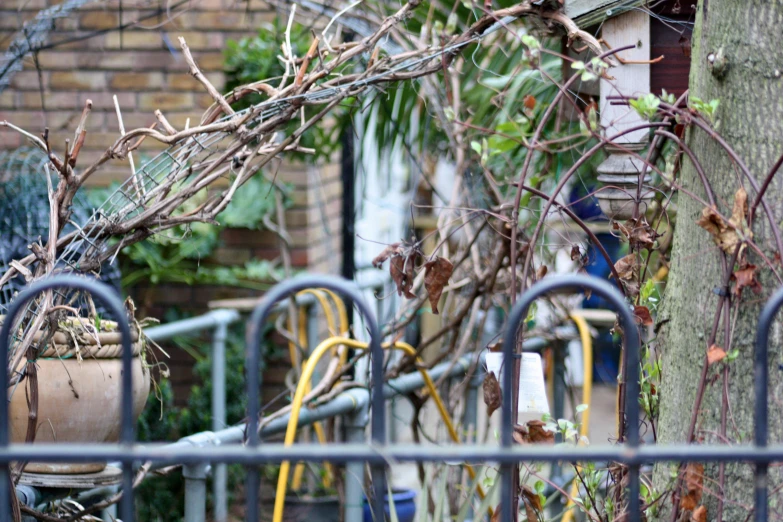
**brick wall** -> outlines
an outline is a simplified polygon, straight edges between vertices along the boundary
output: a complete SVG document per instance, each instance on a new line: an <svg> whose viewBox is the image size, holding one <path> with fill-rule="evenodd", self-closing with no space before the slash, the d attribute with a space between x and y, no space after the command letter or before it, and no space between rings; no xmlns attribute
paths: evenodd
<svg viewBox="0 0 783 522"><path fill-rule="evenodd" d="M66 18L56 20L48 42L61 44L37 53L40 76L30 55L24 60L24 70L15 74L9 88L0 94L0 117L37 134L48 126L53 147L62 148L66 138L71 138L86 99L93 100L93 111L88 122L88 136L76 167L88 165L120 136L112 96L117 95L126 129L150 125L156 121L152 111L159 108L175 128L184 128L188 119L195 123L212 100L189 73L176 38L184 36L199 66L220 91L227 81L223 72L223 50L227 41L256 33L263 23L271 21L277 15L259 0L190 0L166 15L166 5L178 5L178 1L123 0L121 17L118 0L109 0L88 5ZM293 204L284 217L292 241L291 260L295 268L324 273L338 273L341 261L340 238L340 201L342 192L338 165L287 165L278 172L278 179L293 185ZM168 284L151 287L139 286L131 292L152 316L160 317L172 306L194 314L204 312L210 300L258 295L256 291L228 287L175 285ZM278 238L272 232L234 229L225 231L211 261L223 265L243 264L250 259L275 259L280 255ZM61 0L1 0L0 5L0 51L5 51L21 25L50 4L59 4ZM191 357L173 349L170 364L178 401L182 402L192 381L190 374ZM89 182L96 187L125 180L130 172L127 160L114 160ZM17 148L23 141L19 135L0 128L0 150ZM137 166L163 147L147 139L136 159ZM119 32L120 19L123 24L139 22Z"/></svg>

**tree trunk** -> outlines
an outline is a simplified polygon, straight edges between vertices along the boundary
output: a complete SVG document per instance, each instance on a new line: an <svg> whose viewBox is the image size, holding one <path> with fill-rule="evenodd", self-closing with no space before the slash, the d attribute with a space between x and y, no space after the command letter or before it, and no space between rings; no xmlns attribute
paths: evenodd
<svg viewBox="0 0 783 522"><path fill-rule="evenodd" d="M783 151L783 41L783 2L779 0L700 0L693 38L690 96L703 100L720 99L720 105L715 115L719 132L744 161L759 184ZM680 191L670 274L659 320L665 322L659 336L663 375L658 443L685 443L719 296L715 291L722 285L721 252L707 232L696 224L704 205ZM745 288L741 298L731 297L730 346L739 350L739 357L728 365L728 407L726 438L733 444L753 443L753 355L757 319L764 302L779 284L761 257L747 249L747 260L758 267L763 291L758 295ZM699 129L691 128L686 142L699 157L723 216L731 216L734 193L743 185L752 203L757 194L719 144ZM708 520L718 520L718 496L724 497L722 520L744 521L752 508L753 467L745 464L726 464L724 491L719 490L719 465L706 464L702 502L708 507ZM706 388L694 436L695 443L720 444L723 379L723 362L708 368ZM770 444L783 439L781 403L783 395L780 323L773 328L770 345ZM754 241L769 259L774 259L776 250L768 219L760 206L753 224ZM783 213L783 171L776 176L765 196L778 224ZM681 186L706 201L706 193L692 164L685 162L680 181ZM672 486L676 463L656 466L654 485L659 493ZM770 494L770 520L783 517L779 494ZM727 347L726 332L721 319L714 344ZM780 468L770 468L770 492L781 482ZM670 520L671 500L665 500L660 520Z"/></svg>

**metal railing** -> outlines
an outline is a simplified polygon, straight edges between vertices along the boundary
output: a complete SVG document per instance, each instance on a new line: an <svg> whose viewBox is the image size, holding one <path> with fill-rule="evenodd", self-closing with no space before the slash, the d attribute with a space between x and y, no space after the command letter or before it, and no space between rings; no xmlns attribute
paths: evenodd
<svg viewBox="0 0 783 522"><path fill-rule="evenodd" d="M539 297L554 291L588 289L606 299L618 312L625 337L624 375L626 383L626 440L612 447L559 447L512 444L512 387L504 386L500 446L464 445L425 446L385 443L385 392L379 330L369 308L354 285L346 281L330 277L303 277L287 281L273 288L253 312L247 334L247 385L249 420L247 425L188 438L172 445L151 444L142 446L134 442L131 403L131 370L130 329L119 297L100 283L72 276L58 276L37 282L21 292L10 308L0 334L0 357L8 358L10 326L27 302L43 291L66 287L91 293L103 303L118 323L123 345L123 364L120 443L114 444L9 444L8 402L0 400L0 465L0 520L10 520L9 464L13 461L83 462L121 461L123 494L120 506L121 519L126 522L133 521L133 462L153 461L158 466L177 464L202 468L213 463L239 463L248 467L246 516L249 521L258 521L259 465L287 461L325 461L353 465L367 463L372 468L373 492L370 502L375 520L383 520L384 470L390 461L413 462L457 461L471 463L499 463L502 482L501 515L504 521L512 520L512 466L523 461L564 462L587 461L615 461L629 466L629 520L640 520L639 481L640 466L647 462L679 461L750 462L756 465L755 521L765 521L767 514L767 469L771 462L783 461L783 444L767 445L767 344L771 325L778 310L783 304L783 288L775 293L764 308L759 321L755 360L755 437L753 446L688 445L639 445L639 336L633 315L623 297L608 283L590 276L570 275L544 279L524 293L510 314L503 344L504 360L511 361L514 357L518 329L530 305ZM357 430L347 443L327 445L262 443L258 427L260 379L258 372L262 328L277 302L304 288L328 288L349 298L363 315L370 339L371 381L368 391L354 390L346 401L366 418L366 405L372 406L371 441L362 441L365 429ZM302 412L302 421L313 421L321 415L331 415L342 408L324 407ZM217 435L245 444L206 444ZM503 365L503 382L512 382L512 365ZM7 388L9 377L2 371L0 386Z"/></svg>

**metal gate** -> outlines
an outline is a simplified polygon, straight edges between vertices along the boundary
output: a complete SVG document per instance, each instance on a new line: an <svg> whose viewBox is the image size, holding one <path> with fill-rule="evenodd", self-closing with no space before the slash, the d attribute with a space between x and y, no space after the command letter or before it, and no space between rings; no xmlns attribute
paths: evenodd
<svg viewBox="0 0 783 522"><path fill-rule="evenodd" d="M508 522L512 511L512 471L515 463L526 461L565 462L607 460L628 465L630 520L641 520L639 472L641 464L668 461L751 462L755 464L755 521L767 521L767 473L770 462L783 461L783 445L767 446L768 410L767 405L768 371L767 348L770 327L778 310L783 304L783 287L768 300L759 319L755 355L755 373L754 444L749 446L689 445L639 445L639 362L640 340L633 314L622 296L606 281L583 275L556 276L545 279L525 292L510 313L503 343L504 360L512 361L519 326L526 316L528 307L538 298L553 291L587 289L606 299L618 313L624 333L625 356L627 438L624 443L604 448L521 446L512 443L512 387L503 388L501 445L493 448L477 445L427 447L386 443L382 347L380 331L371 310L353 283L328 276L306 276L281 283L268 292L252 313L247 331L247 388L249 420L242 445L211 446L207 449L194 445L140 445L135 442L131 399L131 331L121 299L113 290L96 281L71 275L59 275L33 283L18 295L11 305L0 333L0 360L8 361L9 341L14 320L31 300L44 291L65 288L89 293L104 304L118 324L122 339L122 389L120 442L116 444L10 444L7 400L0 403L0 520L11 520L9 466L12 461L76 462L121 461L123 498L120 503L120 516L124 522L133 521L133 463L150 461L162 465L205 465L215 463L237 463L247 466L246 501L246 519L258 521L259 465L287 461L326 461L338 463L368 463L371 468L374 499L383 499L386 490L384 472L389 460L427 462L462 461L469 463L499 462L501 470L501 516ZM370 338L371 370L371 441L327 445L301 444L286 447L281 444L261 443L258 428L260 378L258 373L263 327L277 302L306 288L327 288L350 300L363 316ZM371 502L374 520L384 520L384 508L382 500ZM512 365L504 364L502 380L512 382ZM0 375L0 388L8 389L9 376L5 370Z"/></svg>

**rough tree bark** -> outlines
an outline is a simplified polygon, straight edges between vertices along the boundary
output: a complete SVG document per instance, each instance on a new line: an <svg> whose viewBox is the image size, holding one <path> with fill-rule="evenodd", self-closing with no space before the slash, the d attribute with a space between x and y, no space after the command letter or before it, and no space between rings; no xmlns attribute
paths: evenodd
<svg viewBox="0 0 783 522"><path fill-rule="evenodd" d="M703 100L720 99L717 115L720 133L738 153L760 184L783 150L783 44L783 0L700 0L693 38L690 94ZM713 290L721 284L720 252L706 231L696 224L704 205L680 192L670 275L660 320L665 322L659 335L663 372L658 440L662 443L685 442L707 345L719 296ZM729 411L727 437L733 443L752 444L753 424L753 346L758 315L764 302L779 284L759 256L751 252L747 259L759 267L763 291L760 295L744 290L732 334L732 348L738 348L741 356L729 365L728 380ZM733 195L741 184L746 188L751 202L757 195L719 145L702 131L691 128L687 142L700 159L724 216L731 215ZM723 521L744 521L752 507L752 468L744 464L726 466ZM721 421L722 363L709 368L706 391L695 432L695 443L718 443ZM773 329L770 346L770 443L783 439L783 393L781 335L779 322ZM703 497L711 520L717 520L718 465L706 465ZM759 208L753 229L755 240L769 260L774 258L775 248L767 218ZM777 174L766 196L778 224L783 213L783 172ZM681 177L681 185L704 198L705 193L693 166L686 161ZM673 465L661 465L656 468L655 487L661 492L671 485ZM770 495L770 519L780 519L783 511L780 493ZM781 483L781 467L770 469L770 492ZM715 343L724 347L724 324L720 323ZM670 520L671 502L667 498L662 520ZM732 317L737 309L737 300L732 297Z"/></svg>

